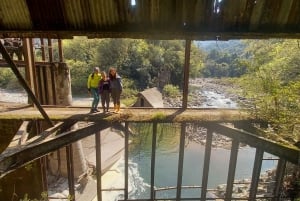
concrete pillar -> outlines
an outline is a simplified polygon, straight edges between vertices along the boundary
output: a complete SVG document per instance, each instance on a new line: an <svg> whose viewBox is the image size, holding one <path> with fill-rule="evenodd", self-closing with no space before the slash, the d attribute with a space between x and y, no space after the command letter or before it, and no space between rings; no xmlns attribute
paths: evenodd
<svg viewBox="0 0 300 201"><path fill-rule="evenodd" d="M55 87L56 105L64 106L68 106L72 104L71 82L70 73L69 67L64 63L60 62L61 63L55 63ZM61 149L49 155L48 160L49 158L49 168L51 173L55 175L59 174L65 177L68 177L67 170L67 164L66 149L62 147ZM72 144L73 151L74 173L75 178L81 175L87 171L87 166L84 154L81 140L80 140ZM75 129L79 126L76 124L70 129Z"/></svg>
<svg viewBox="0 0 300 201"><path fill-rule="evenodd" d="M52 175L57 175L59 174L64 177L68 177L67 169L66 150L65 148L62 148L57 151L52 153L48 156L49 164L49 169ZM81 175L87 171L87 165L83 151L83 149L81 141L78 141L72 144L73 150L74 173L74 177L77 178ZM60 158L60 165L59 162L59 156Z"/></svg>
<svg viewBox="0 0 300 201"><path fill-rule="evenodd" d="M55 66L56 67L55 74L55 78L56 85L55 83L56 89L56 104L59 105L66 106L70 106L72 102L71 83L70 70L66 63L56 63Z"/></svg>

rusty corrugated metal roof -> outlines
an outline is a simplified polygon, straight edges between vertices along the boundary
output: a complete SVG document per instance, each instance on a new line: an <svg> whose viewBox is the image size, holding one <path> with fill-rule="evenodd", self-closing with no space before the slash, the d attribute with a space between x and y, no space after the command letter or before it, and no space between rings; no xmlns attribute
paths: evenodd
<svg viewBox="0 0 300 201"><path fill-rule="evenodd" d="M85 35L89 37L108 37L170 39L194 39L201 40L216 39L218 36L220 40L226 39L282 37L295 38L300 38L300 0L1 0L0 9L0 37L39 37L62 38L69 38L75 35Z"/></svg>

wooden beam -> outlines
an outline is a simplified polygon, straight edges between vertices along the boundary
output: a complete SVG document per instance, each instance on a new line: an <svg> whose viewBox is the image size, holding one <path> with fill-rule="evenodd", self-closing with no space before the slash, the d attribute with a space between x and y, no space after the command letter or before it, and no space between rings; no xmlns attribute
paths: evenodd
<svg viewBox="0 0 300 201"><path fill-rule="evenodd" d="M16 76L18 80L27 93L28 95L34 103L42 115L44 119L48 122L49 125L54 126L54 125L50 119L47 114L42 107L40 103L37 99L25 80L22 76L17 67L6 50L2 43L0 43L0 51L2 54L2 55L9 64L10 67Z"/></svg>
<svg viewBox="0 0 300 201"><path fill-rule="evenodd" d="M67 121L56 123L53 127L49 128L38 135L33 137L26 142L27 144L31 144L40 142L53 135L53 136L57 134L56 132L59 131L59 133L61 133L65 132L73 126L73 125L78 122L74 120L65 120Z"/></svg>
<svg viewBox="0 0 300 201"><path fill-rule="evenodd" d="M21 126L23 121L21 120L1 120L0 123L0 153L2 153L9 145L18 131L20 127Z"/></svg>
<svg viewBox="0 0 300 201"><path fill-rule="evenodd" d="M56 150L62 147L77 141L83 138L91 135L99 131L107 128L111 126L111 124L103 121L89 126L81 129L66 132L54 137L43 140L43 141L16 148L5 154L0 155L0 179L6 175L10 172L36 159Z"/></svg>
<svg viewBox="0 0 300 201"><path fill-rule="evenodd" d="M270 141L259 136L252 134L248 132L229 127L224 125L211 123L208 123L204 125L203 126L213 130L217 133L224 135L228 137L238 139L241 143L245 143L250 146L260 149L264 150L264 151L277 156L281 158L283 158L290 162L294 164L299 164L300 154L300 149L297 148L293 146L284 146L272 141Z"/></svg>
<svg viewBox="0 0 300 201"><path fill-rule="evenodd" d="M55 63L59 63L57 62L50 62L38 61L40 62L35 62L34 65L40 67L47 67L54 66ZM22 68L27 66L28 64L24 61L13 60L17 67L22 67ZM0 60L0 68L9 68L9 65L5 60L1 59Z"/></svg>

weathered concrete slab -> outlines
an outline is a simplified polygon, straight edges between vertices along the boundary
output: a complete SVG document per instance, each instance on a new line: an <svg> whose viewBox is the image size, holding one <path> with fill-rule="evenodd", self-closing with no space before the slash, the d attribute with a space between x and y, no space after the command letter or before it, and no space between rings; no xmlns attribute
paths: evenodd
<svg viewBox="0 0 300 201"><path fill-rule="evenodd" d="M258 121L258 120L250 116L247 111L235 109L216 109L212 108L206 109L195 109L167 108L122 108L120 113L117 114L113 113L99 113L89 114L90 109L87 107L47 107L43 106L45 111L51 120L61 121L67 119L72 119L80 121L98 121L102 120L109 121L115 121L122 122L126 121L133 122L150 122L154 121L163 122L200 122L205 121L212 122L221 122L244 121ZM17 109L6 111L0 112L0 119L20 119L24 120L37 119L43 119L43 117L37 109L33 107L26 107L28 108Z"/></svg>

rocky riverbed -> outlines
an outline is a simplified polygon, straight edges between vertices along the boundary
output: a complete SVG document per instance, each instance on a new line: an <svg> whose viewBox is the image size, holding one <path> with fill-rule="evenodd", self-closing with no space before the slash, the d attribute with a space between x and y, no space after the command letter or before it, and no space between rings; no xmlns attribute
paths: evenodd
<svg viewBox="0 0 300 201"><path fill-rule="evenodd" d="M240 89L235 86L227 84L220 79L204 78L197 78L189 80L189 88L188 107L191 108L238 108L240 103L246 104L247 100L239 95ZM179 97L173 98L168 97L164 97L164 103L165 107L181 107L182 103L182 98L180 95Z"/></svg>

